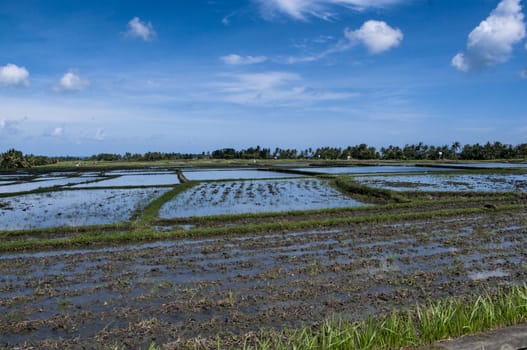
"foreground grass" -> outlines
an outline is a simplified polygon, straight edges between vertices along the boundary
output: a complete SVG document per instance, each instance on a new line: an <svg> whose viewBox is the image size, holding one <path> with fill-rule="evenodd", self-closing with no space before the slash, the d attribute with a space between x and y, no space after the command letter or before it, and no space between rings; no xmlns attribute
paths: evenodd
<svg viewBox="0 0 527 350"><path fill-rule="evenodd" d="M272 330L262 331L258 334L249 334L231 339L221 338L204 343L202 339L188 341L183 348L193 349L200 348L258 350L304 349L311 350L395 349L425 347L438 341L513 325L527 321L527 286L514 286L507 290L503 290L490 294L465 298L452 298L435 302L428 305L417 305L413 308L394 311L390 314L355 322L343 320L335 321L326 321L319 326L280 331ZM163 348L151 343L149 350L161 349Z"/></svg>
<svg viewBox="0 0 527 350"><path fill-rule="evenodd" d="M243 349L391 349L429 345L437 341L506 326L517 324L527 320L527 287L513 287L507 292L502 291L497 294L473 297L468 300L462 299L450 299L439 301L428 306L421 306L417 305L414 309L395 311L390 315L376 319L371 318L357 323L351 323L346 321L334 322L327 321L317 330L306 328L300 329L287 338L273 337L258 337L253 345L244 344Z"/></svg>
<svg viewBox="0 0 527 350"><path fill-rule="evenodd" d="M254 344L250 345L244 344L243 349L391 349L429 345L440 340L517 324L527 321L527 286L516 286L507 291L501 291L493 295L475 296L468 299L449 299L436 302L428 306L417 305L414 309L395 311L387 316L376 319L372 318L355 323L345 321L335 322L327 321L318 329L304 328L294 332L290 337L285 338L264 336L257 338Z"/></svg>

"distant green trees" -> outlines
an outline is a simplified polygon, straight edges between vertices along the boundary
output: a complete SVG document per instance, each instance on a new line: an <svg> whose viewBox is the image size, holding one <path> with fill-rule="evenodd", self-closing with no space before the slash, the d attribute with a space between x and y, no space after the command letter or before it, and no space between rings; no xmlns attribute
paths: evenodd
<svg viewBox="0 0 527 350"><path fill-rule="evenodd" d="M483 145L477 143L473 145L465 145L459 155L460 159L473 160L507 159L518 158L527 158L527 144L522 144L515 146L503 144L499 142L492 143L488 142Z"/></svg>
<svg viewBox="0 0 527 350"><path fill-rule="evenodd" d="M320 159L331 160L346 159L369 160L436 160L440 159L457 160L482 160L505 159L527 159L527 144L522 144L515 146L502 144L501 142L489 143L482 145L476 144L462 146L457 140L450 145L428 145L421 142L414 144L407 144L402 147L390 145L386 147L382 147L379 151L374 147L363 143L355 146L339 147L320 147L316 149L309 148L304 150L275 148L273 152L268 148L263 148L259 146L243 149L238 151L232 148L219 149L210 153L210 157L216 159Z"/></svg>
<svg viewBox="0 0 527 350"><path fill-rule="evenodd" d="M231 148L224 148L208 152L203 152L199 154L183 153L148 152L143 154L128 152L124 154L102 153L83 158L79 157L53 157L29 155L24 155L20 150L12 149L0 154L0 170L9 170L56 163L60 161L73 160L96 161L158 161L198 159L287 159L312 159L335 160L341 159L372 160L435 160L439 159L456 160L464 160L527 159L527 143L521 144L515 146L498 142L482 144L477 143L472 145L467 144L462 147L460 143L456 141L449 145L438 146L425 144L421 142L414 144L407 144L402 147L390 145L386 147L381 147L379 151L374 147L363 143L355 146L339 147L329 147L309 148L302 150L291 148L284 149L277 147L273 150L259 146L238 150Z"/></svg>
<svg viewBox="0 0 527 350"><path fill-rule="evenodd" d="M152 152L147 152L143 154L126 152L125 154L103 153L96 154L89 157L82 159L88 161L128 161L132 162L143 161L157 161L168 160L191 159L204 157L204 154L200 155L193 154L187 153L174 153Z"/></svg>
<svg viewBox="0 0 527 350"><path fill-rule="evenodd" d="M12 170L24 168L29 168L33 166L52 164L56 163L60 160L64 160L69 157L58 157L36 156L31 154L27 155L24 155L23 152L15 149L10 149L5 152L0 154L0 170Z"/></svg>
<svg viewBox="0 0 527 350"><path fill-rule="evenodd" d="M313 158L318 159L346 159L350 158L359 159L379 159L380 156L374 147L370 147L365 144L361 144L356 146L348 146L347 148L329 147L323 147L315 149L309 148L303 150L299 150L292 148L285 149L276 147L272 152L270 148L263 148L259 146L249 148L238 151L232 148L227 148L216 150L211 153L211 157L215 159L309 159Z"/></svg>
<svg viewBox="0 0 527 350"><path fill-rule="evenodd" d="M0 169L5 169L10 170L8 169L29 168L32 164L31 160L24 156L22 152L18 150L14 149L10 149L0 155Z"/></svg>

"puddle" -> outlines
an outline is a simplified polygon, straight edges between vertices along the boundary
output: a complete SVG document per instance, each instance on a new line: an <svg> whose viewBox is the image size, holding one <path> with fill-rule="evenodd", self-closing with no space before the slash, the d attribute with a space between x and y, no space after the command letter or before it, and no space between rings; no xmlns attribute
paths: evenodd
<svg viewBox="0 0 527 350"><path fill-rule="evenodd" d="M175 226L163 226L155 225L151 227L154 230L160 232L166 232L173 231L175 228Z"/></svg>
<svg viewBox="0 0 527 350"><path fill-rule="evenodd" d="M29 229L64 226L77 226L111 224L129 220L134 211L142 209L151 201L165 193L169 189L104 189L102 190L70 190L36 194L29 194L1 199L4 205L0 208L0 230L12 230Z"/></svg>
<svg viewBox="0 0 527 350"><path fill-rule="evenodd" d="M510 276L508 275L510 274L505 272L500 269L496 269L496 270L487 271L469 272L468 274L468 278L472 280L485 280L494 277L500 278Z"/></svg>
<svg viewBox="0 0 527 350"><path fill-rule="evenodd" d="M177 229L190 230L196 227L194 226L196 225L188 224L183 224L179 225L174 225L164 226L158 225L152 226L152 229L156 231L163 232L167 232L172 231Z"/></svg>
<svg viewBox="0 0 527 350"><path fill-rule="evenodd" d="M252 169L237 169L215 170L187 170L183 169L183 175L189 180L197 181L208 180L216 180L239 179L258 179L281 178L295 178L302 177L302 175L260 170Z"/></svg>
<svg viewBox="0 0 527 350"><path fill-rule="evenodd" d="M336 190L329 186L327 182L319 179L304 179L262 180L254 180L213 183L204 183L194 187L182 193L172 200L164 204L160 211L160 218L167 218L229 214L272 212L360 206L364 204L343 195Z"/></svg>

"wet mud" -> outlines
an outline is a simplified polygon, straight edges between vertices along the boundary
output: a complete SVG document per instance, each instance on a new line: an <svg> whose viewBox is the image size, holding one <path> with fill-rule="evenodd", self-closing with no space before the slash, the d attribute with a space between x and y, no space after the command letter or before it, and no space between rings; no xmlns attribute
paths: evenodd
<svg viewBox="0 0 527 350"><path fill-rule="evenodd" d="M192 239L76 250L0 254L0 348L37 348L41 349L92 348L108 349L115 345L131 348L147 348L152 341L174 348L184 348L187 342L198 341L204 347L216 348L216 337L240 339L263 328L279 329L317 324L325 319L340 318L362 319L398 308L452 296L460 297L522 283L527 279L527 212L490 211L482 214L436 218L426 220L352 224L325 230Z"/></svg>

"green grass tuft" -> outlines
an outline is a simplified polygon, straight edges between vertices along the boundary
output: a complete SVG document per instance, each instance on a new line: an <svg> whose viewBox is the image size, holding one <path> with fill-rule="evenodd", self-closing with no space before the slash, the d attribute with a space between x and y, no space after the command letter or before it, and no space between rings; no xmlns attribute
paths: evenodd
<svg viewBox="0 0 527 350"><path fill-rule="evenodd" d="M286 336L271 336L267 334L260 335L249 344L243 344L243 350L255 349L303 349L316 350L395 349L429 345L437 341L511 325L527 321L527 286L516 286L507 291L464 299L448 299L437 302L429 306L417 306L412 309L395 311L388 315L356 322L346 321L327 321L317 328L309 328L305 327L292 332Z"/></svg>
<svg viewBox="0 0 527 350"><path fill-rule="evenodd" d="M180 193L196 185L198 182L190 181L186 182L178 185L155 200L150 203L142 212L138 217L137 224L140 226L149 226L153 220L158 217L158 213L163 204L164 204L172 199Z"/></svg>
<svg viewBox="0 0 527 350"><path fill-rule="evenodd" d="M359 200L381 204L390 203L403 203L411 201L407 197L402 194L392 190L375 188L359 184L350 176L338 176L334 178L334 183L337 188L344 193L349 195Z"/></svg>

